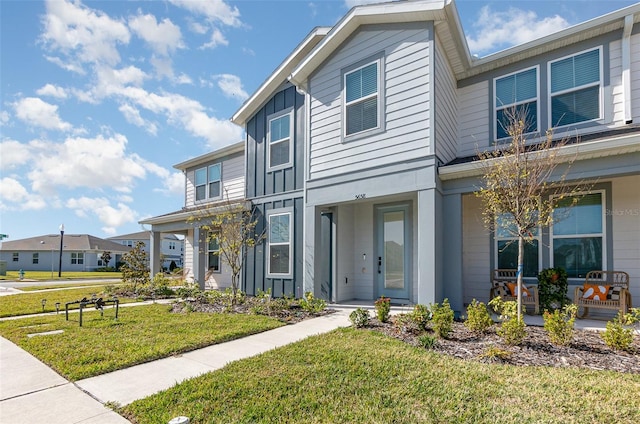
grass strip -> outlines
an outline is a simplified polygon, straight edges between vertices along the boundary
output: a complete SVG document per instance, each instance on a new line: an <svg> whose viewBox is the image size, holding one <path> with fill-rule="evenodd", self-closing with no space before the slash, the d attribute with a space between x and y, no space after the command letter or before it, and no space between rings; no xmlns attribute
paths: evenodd
<svg viewBox="0 0 640 424"><path fill-rule="evenodd" d="M65 307L65 303L79 300L84 297L89 298L94 294L98 297L109 298L112 296L104 294L104 285L71 289L65 289L43 292L25 293L2 296L0 298L0 317L5 317L27 315L48 312L56 312L55 303L60 303L60 310L64 312ZM120 303L131 303L136 299L120 298ZM80 305L70 305L70 309L77 309ZM42 303L42 299L46 299L45 305L43 310Z"/></svg>
<svg viewBox="0 0 640 424"><path fill-rule="evenodd" d="M168 305L156 304L120 309L119 320L114 320L115 310L109 306L105 309L103 318L95 311L83 314L83 328L78 325L79 314L72 314L69 321L65 320L64 314L0 322L0 334L24 349L70 380L77 380L113 371L157 359L246 336L282 326L283 322L264 316L237 314L171 313ZM29 338L27 334L47 332L63 329L63 333Z"/></svg>
<svg viewBox="0 0 640 424"><path fill-rule="evenodd" d="M631 394L640 392L640 376L620 373L544 367L519 367L469 362L417 348L375 332L341 329L228 365L222 369L178 384L172 388L121 408L120 412L134 423L162 423L181 415L189 417L192 423L344 423L348 422L395 423L571 423L595 422L640 423L640 397Z"/></svg>
<svg viewBox="0 0 640 424"><path fill-rule="evenodd" d="M105 286L105 282L91 282L93 283L79 281L75 283L57 284L50 284L37 286L19 287L19 290L27 292L47 290L56 289L63 289L83 287ZM114 283L109 285L117 286L124 285L124 283Z"/></svg>
<svg viewBox="0 0 640 424"><path fill-rule="evenodd" d="M88 279L122 279L122 272L108 272L86 271L80 271L76 272L68 271L63 271L61 276L59 278L56 270L53 274L51 271L37 271L25 270L24 275L24 280L34 280L38 281L59 280ZM0 280L19 281L19 271L12 270L14 271L7 271L5 276L0 276Z"/></svg>

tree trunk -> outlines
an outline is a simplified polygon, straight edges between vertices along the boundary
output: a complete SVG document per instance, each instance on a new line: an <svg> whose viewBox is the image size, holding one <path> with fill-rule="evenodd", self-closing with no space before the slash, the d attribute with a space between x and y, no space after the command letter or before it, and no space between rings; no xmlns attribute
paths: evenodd
<svg viewBox="0 0 640 424"><path fill-rule="evenodd" d="M522 316L522 289L523 273L524 251L524 238L520 233L518 240L518 256L517 279L517 319L520 320Z"/></svg>

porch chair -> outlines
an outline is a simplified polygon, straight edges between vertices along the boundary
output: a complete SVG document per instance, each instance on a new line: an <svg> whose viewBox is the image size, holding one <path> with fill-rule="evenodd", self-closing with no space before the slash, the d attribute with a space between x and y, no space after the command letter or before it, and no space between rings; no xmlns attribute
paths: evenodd
<svg viewBox="0 0 640 424"><path fill-rule="evenodd" d="M500 296L503 301L517 301L517 295L516 291L517 283L517 269L493 269L491 273L492 286L490 290L490 299ZM523 282L523 289L522 304L526 307L526 312L530 313L539 314L539 298L537 285L525 285ZM530 294L526 295L527 291Z"/></svg>
<svg viewBox="0 0 640 424"><path fill-rule="evenodd" d="M578 307L577 318L585 318L589 312L589 308L597 308L615 310L619 310L625 313L632 307L631 293L629 291L629 277L628 273L621 271L605 271L600 270L588 272L583 286L579 286L575 288L574 297L574 302Z"/></svg>

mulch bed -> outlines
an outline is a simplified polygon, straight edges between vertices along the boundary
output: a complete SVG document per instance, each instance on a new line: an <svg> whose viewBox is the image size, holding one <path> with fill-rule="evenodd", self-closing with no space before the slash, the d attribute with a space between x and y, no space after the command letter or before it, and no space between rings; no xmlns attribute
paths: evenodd
<svg viewBox="0 0 640 424"><path fill-rule="evenodd" d="M507 346L496 333L497 324L493 325L485 335L477 336L471 332L460 322L454 322L453 331L448 339L439 339L433 351L462 359L490 363L501 363L519 366L535 366L576 367L597 370L608 370L629 373L640 374L640 336L635 336L631 352L613 350L606 345L598 331L575 330L573 341L567 346L556 346L550 343L545 331L542 327L526 326L527 336L521 346ZM380 332L415 346L419 346L419 333L414 331L406 331L393 324L393 315L388 323L382 323L374 318L370 320L368 329ZM512 353L505 358L484 355L491 346Z"/></svg>

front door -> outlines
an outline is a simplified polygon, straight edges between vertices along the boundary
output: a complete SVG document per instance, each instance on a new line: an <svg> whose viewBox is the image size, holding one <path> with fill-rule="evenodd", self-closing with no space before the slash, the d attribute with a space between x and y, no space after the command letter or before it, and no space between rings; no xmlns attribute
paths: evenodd
<svg viewBox="0 0 640 424"><path fill-rule="evenodd" d="M333 214L330 212L321 212L320 239L320 248L318 253L320 266L319 274L320 284L320 297L328 302L332 302L333 270Z"/></svg>
<svg viewBox="0 0 640 424"><path fill-rule="evenodd" d="M408 203L388 206L376 206L376 237L377 251L376 255L377 275L377 295L387 297L397 301L408 301L411 276L411 267L410 263L411 253L411 246L409 208Z"/></svg>

